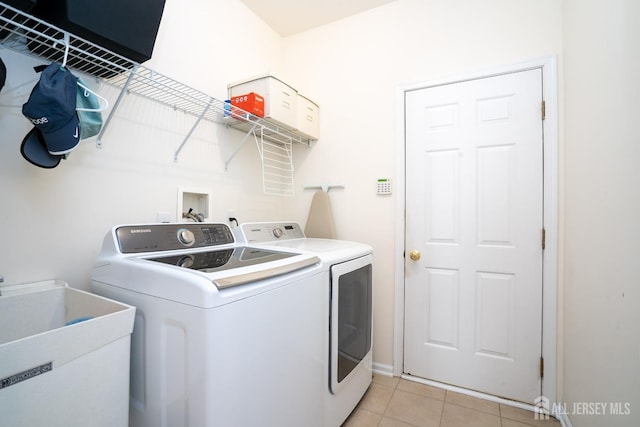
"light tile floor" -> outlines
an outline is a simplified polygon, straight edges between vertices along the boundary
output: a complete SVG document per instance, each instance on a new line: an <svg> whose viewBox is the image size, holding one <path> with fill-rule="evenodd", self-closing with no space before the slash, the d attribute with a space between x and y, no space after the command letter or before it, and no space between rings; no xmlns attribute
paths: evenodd
<svg viewBox="0 0 640 427"><path fill-rule="evenodd" d="M546 420L535 420L533 412L414 382L398 378L374 375L372 384L354 411L341 427L513 427L546 426L561 427L560 422L553 418Z"/></svg>

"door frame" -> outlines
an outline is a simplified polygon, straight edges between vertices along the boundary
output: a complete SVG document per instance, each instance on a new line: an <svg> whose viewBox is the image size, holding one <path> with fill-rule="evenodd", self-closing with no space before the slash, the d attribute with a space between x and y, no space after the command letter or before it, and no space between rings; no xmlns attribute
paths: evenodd
<svg viewBox="0 0 640 427"><path fill-rule="evenodd" d="M541 69L543 90L545 105L545 117L543 131L544 150L543 159L544 164L543 179L544 200L543 221L546 233L546 243L543 255L543 271L542 356L544 360L544 377L542 381L542 395L552 402L556 402L557 392L557 350L558 324L557 319L558 283L558 210L559 206L558 189L558 113L556 56L546 56L515 64L501 66L448 78L402 85L397 88L396 97L397 114L396 119L396 192L395 228L396 242L395 267L393 376L401 376L404 372L404 295L405 283L404 279L405 265L404 251L405 245L405 211L406 189L405 145L406 141L405 116L405 95L408 91L455 83L533 69Z"/></svg>

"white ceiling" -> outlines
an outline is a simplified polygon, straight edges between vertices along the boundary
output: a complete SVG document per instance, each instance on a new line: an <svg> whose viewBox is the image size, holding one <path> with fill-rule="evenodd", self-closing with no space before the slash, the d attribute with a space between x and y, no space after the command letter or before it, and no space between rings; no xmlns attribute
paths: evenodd
<svg viewBox="0 0 640 427"><path fill-rule="evenodd" d="M283 36L288 36L357 14L376 7L395 1L396 0L240 0L274 30Z"/></svg>

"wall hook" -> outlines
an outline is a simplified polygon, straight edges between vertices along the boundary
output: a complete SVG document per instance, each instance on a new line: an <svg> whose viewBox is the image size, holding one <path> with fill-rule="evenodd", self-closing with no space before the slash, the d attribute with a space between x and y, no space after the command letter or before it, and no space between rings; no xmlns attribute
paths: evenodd
<svg viewBox="0 0 640 427"><path fill-rule="evenodd" d="M304 189L320 189L325 192L327 192L332 188L345 188L345 184L321 184L323 185L308 186L304 186Z"/></svg>

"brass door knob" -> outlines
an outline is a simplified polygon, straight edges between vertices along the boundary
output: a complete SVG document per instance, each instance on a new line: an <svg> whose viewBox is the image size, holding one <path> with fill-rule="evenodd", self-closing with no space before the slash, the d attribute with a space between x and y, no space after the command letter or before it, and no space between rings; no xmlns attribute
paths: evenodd
<svg viewBox="0 0 640 427"><path fill-rule="evenodd" d="M417 250L412 250L409 255L411 260L416 261L417 261L420 259L421 255L421 253Z"/></svg>

